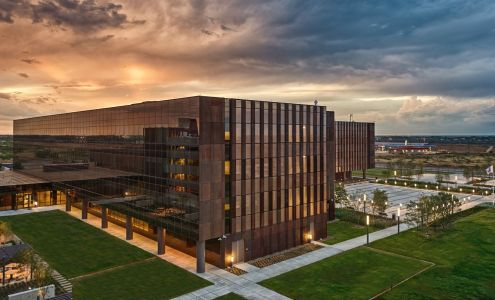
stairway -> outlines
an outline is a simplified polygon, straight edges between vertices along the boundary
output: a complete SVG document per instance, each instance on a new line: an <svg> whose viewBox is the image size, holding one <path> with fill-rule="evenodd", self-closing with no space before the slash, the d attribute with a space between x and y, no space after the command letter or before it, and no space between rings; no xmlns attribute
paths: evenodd
<svg viewBox="0 0 495 300"><path fill-rule="evenodd" d="M59 273L57 271L53 271L52 273L52 277L56 282L58 286L62 289L64 293L72 293L72 284L64 277Z"/></svg>

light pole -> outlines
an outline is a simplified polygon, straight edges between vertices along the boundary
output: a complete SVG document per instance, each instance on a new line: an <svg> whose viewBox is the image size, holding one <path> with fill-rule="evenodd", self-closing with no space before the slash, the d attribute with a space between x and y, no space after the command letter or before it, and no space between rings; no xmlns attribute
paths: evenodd
<svg viewBox="0 0 495 300"><path fill-rule="evenodd" d="M7 256L4 255L2 258L2 285L5 286L5 274L6 270Z"/></svg>
<svg viewBox="0 0 495 300"><path fill-rule="evenodd" d="M369 215L367 215L366 217L366 221L367 237L367 246L369 243Z"/></svg>
<svg viewBox="0 0 495 300"><path fill-rule="evenodd" d="M397 219L398 223L397 221L397 233L399 236L400 230L400 205L398 208L397 217L398 215Z"/></svg>
<svg viewBox="0 0 495 300"><path fill-rule="evenodd" d="M368 195L364 194L363 201L364 206L363 207L363 212L366 213L366 202L367 196Z"/></svg>

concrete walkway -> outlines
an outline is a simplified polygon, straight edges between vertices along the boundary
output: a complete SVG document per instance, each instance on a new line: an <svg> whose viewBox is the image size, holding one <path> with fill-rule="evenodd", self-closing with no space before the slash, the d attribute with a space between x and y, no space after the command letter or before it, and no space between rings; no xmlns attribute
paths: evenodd
<svg viewBox="0 0 495 300"><path fill-rule="evenodd" d="M52 205L54 206L49 206L39 207L28 209L8 210L4 211L0 211L0 217L10 216L26 214L32 213L39 212L49 211L62 209L63 206L65 209L65 205Z"/></svg>

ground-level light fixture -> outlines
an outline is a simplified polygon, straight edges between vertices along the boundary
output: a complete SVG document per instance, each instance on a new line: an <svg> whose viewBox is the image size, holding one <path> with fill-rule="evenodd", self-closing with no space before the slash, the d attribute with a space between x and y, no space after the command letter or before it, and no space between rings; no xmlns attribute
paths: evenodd
<svg viewBox="0 0 495 300"><path fill-rule="evenodd" d="M397 210L397 232L398 236L400 232L400 213L401 211L400 206L402 205L400 205Z"/></svg>
<svg viewBox="0 0 495 300"><path fill-rule="evenodd" d="M369 215L366 215L366 220L367 236L367 244L369 244Z"/></svg>

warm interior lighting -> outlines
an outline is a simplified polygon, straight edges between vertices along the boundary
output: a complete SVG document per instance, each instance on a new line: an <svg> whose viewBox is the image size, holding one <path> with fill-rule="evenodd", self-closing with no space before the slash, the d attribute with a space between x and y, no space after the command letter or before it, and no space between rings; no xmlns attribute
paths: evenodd
<svg viewBox="0 0 495 300"><path fill-rule="evenodd" d="M234 261L234 255L231 255L230 257L230 261L233 265Z"/></svg>
<svg viewBox="0 0 495 300"><path fill-rule="evenodd" d="M225 161L225 168L224 172L225 170L225 175L230 175L230 161Z"/></svg>
<svg viewBox="0 0 495 300"><path fill-rule="evenodd" d="M225 133L225 141L230 141L230 133L231 132L227 131Z"/></svg>

